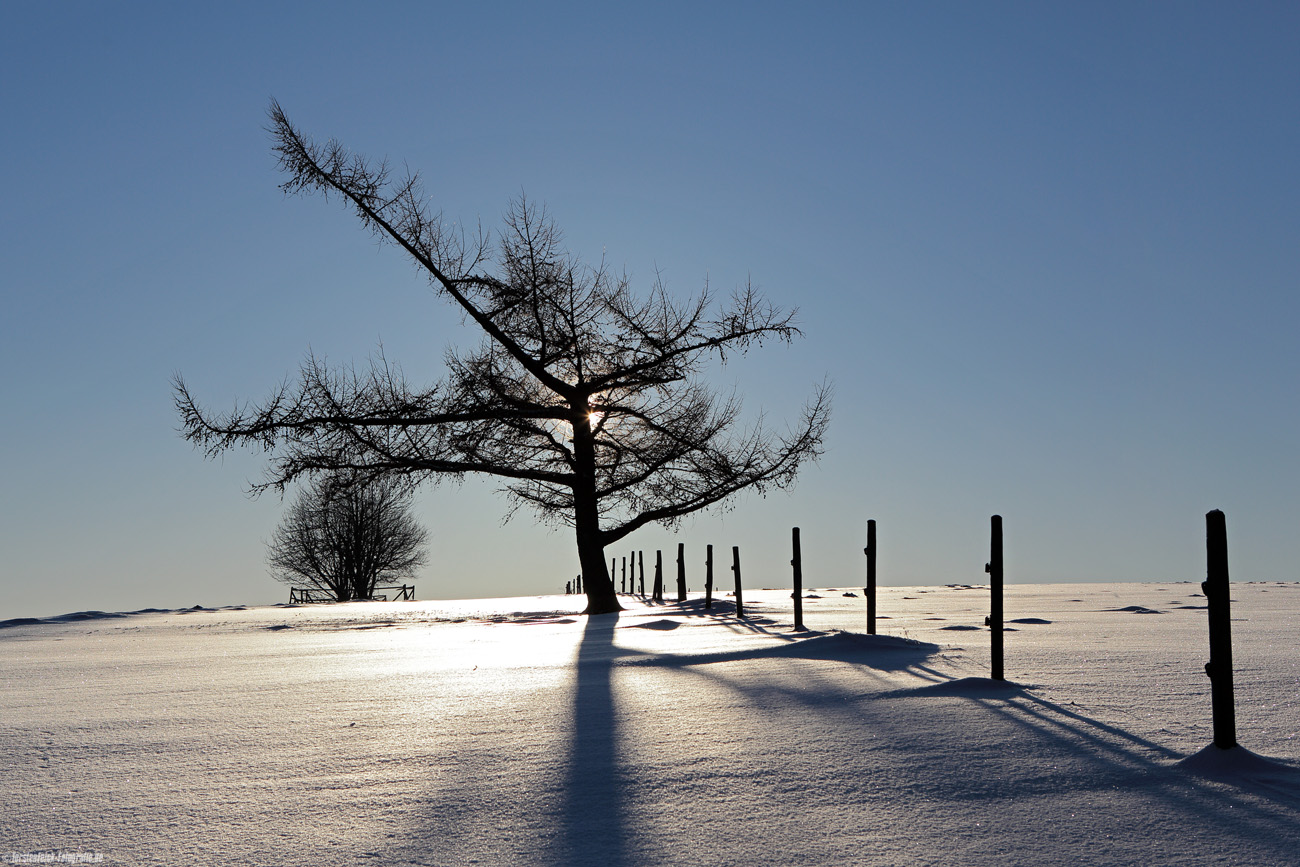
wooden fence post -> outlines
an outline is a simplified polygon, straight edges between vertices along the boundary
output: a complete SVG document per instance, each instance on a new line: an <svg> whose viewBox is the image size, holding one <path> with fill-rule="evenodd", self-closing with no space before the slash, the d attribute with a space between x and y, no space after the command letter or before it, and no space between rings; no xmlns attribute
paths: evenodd
<svg viewBox="0 0 1300 867"><path fill-rule="evenodd" d="M684 543L679 542L677 556L677 585L678 603L685 602L687 597L687 592L684 557Z"/></svg>
<svg viewBox="0 0 1300 867"><path fill-rule="evenodd" d="M653 601L659 602L663 602L662 551L657 549L654 575L653 592Z"/></svg>
<svg viewBox="0 0 1300 867"><path fill-rule="evenodd" d="M645 597L645 577L644 554L643 550L638 552L639 572L640 579L639 582L639 594L641 597Z"/></svg>
<svg viewBox="0 0 1300 867"><path fill-rule="evenodd" d="M706 568L705 591L705 609L710 611L712 607L713 585L713 546L710 544L706 546Z"/></svg>
<svg viewBox="0 0 1300 867"><path fill-rule="evenodd" d="M991 602L991 611L989 621L991 632L991 675L994 680L1004 680L1003 639L1003 549L1002 518L998 514L991 517L991 537L990 560L986 568L990 576Z"/></svg>
<svg viewBox="0 0 1300 867"><path fill-rule="evenodd" d="M623 556L621 563L622 568L621 579L621 592L625 594L627 593L627 557Z"/></svg>
<svg viewBox="0 0 1300 867"><path fill-rule="evenodd" d="M876 523L875 519L868 519L867 524L867 542L864 552L867 558L867 585L864 589L864 594L866 598L867 620L867 633L872 635L876 634Z"/></svg>
<svg viewBox="0 0 1300 867"><path fill-rule="evenodd" d="M740 556L738 546L733 546L733 564L732 569L734 573L736 613L737 617L744 617Z"/></svg>
<svg viewBox="0 0 1300 867"><path fill-rule="evenodd" d="M806 631L803 622L802 599L803 594L800 537L800 530L797 526L792 531L792 558L791 563L793 571L793 588L792 597L794 604L794 631Z"/></svg>
<svg viewBox="0 0 1300 867"><path fill-rule="evenodd" d="M1230 593L1225 514L1218 509L1206 514L1207 542L1207 580L1201 585L1207 602L1210 648L1210 660L1204 668L1211 681L1214 745L1226 750L1237 745L1235 726L1235 702L1233 676L1230 605Z"/></svg>

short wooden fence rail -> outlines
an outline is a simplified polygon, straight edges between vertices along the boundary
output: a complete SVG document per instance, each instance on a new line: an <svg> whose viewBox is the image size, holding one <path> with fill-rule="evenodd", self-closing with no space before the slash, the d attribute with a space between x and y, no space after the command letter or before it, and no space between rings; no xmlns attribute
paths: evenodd
<svg viewBox="0 0 1300 867"><path fill-rule="evenodd" d="M315 588L291 587L290 604L305 604L329 602L337 601L336 596L332 591ZM415 585L388 585L375 587L374 591L388 591L393 593L393 601L414 601ZM389 592L381 593L377 592L367 599L357 599L348 601L389 601Z"/></svg>

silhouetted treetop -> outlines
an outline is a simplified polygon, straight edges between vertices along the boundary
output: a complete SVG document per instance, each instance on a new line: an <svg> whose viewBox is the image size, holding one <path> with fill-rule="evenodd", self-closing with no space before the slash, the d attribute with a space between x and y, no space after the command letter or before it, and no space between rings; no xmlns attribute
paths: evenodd
<svg viewBox="0 0 1300 867"><path fill-rule="evenodd" d="M739 397L715 393L702 379L703 365L772 340L788 342L800 334L792 312L777 308L748 284L721 300L707 287L689 299L673 298L658 278L643 295L631 290L627 274L583 262L563 246L562 234L544 208L522 197L510 203L500 231L469 236L432 211L417 174L394 178L388 166L352 153L333 140L319 145L299 132L273 102L270 127L288 193L319 193L344 199L376 237L405 249L442 294L479 327L484 337L476 347L447 351L445 379L417 388L380 353L365 369L332 369L309 355L295 383L286 382L261 403L241 405L223 416L199 408L178 376L175 389L185 437L213 456L238 445L259 445L273 455L266 480L255 488L282 488L301 476L345 470L366 478L400 475L413 482L474 472L500 477L515 506L530 505L544 519L574 526L591 611L618 608L601 549L650 522L672 524L688 513L721 503L747 487L760 491L792 485L803 463L819 456L829 416L829 388L817 387L795 426L776 433L759 420L743 425Z"/></svg>

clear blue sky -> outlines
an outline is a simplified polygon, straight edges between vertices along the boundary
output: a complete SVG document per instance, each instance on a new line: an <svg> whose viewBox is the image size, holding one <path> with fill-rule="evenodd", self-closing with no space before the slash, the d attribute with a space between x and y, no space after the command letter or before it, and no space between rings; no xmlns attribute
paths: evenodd
<svg viewBox="0 0 1300 867"><path fill-rule="evenodd" d="M688 521L677 536L644 529L611 554L687 545L695 574L706 544L741 547L750 581L769 586L788 579L789 527L800 525L809 582L860 586L865 519L879 520L882 581L896 584L982 581L990 513L1005 516L1009 581L1203 578L1203 513L1227 511L1234 579L1300 580L1300 266L1300 7L1287 3L1055 3L649 4L633 12L608 4L220 4L5 3L0 7L0 153L4 157L0 570L5 616L276 601L288 595L266 575L263 547L283 504L245 495L264 458L242 453L209 463L179 438L168 381L177 370L214 406L265 395L311 350L340 362L363 361L379 344L416 379L438 378L444 346L473 337L394 249L380 249L338 203L283 197L263 126L271 96L307 131L419 169L448 217L493 225L520 190L549 205L576 252L622 265L644 287L657 266L677 292L755 281L780 303L800 308L805 340L742 358L719 375L775 417L790 415L824 375L837 387L829 451L790 494L742 498L733 510ZM418 588L422 597L551 593L577 571L572 539L521 514L502 526L505 504L485 483L427 489L418 501L436 553Z"/></svg>

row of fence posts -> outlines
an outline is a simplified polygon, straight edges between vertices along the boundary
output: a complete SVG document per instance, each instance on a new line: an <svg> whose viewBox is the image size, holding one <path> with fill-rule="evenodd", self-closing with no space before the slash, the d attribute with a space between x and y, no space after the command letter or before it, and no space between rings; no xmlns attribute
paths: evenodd
<svg viewBox="0 0 1300 867"><path fill-rule="evenodd" d="M619 558L611 558L609 573L612 583L617 576L621 594L629 594L629 560L632 566L632 583L635 588L639 566L639 592L635 589L630 592L645 597L645 576L644 551L634 551L621 559L621 572ZM803 621L802 602L802 575L800 531L796 526L792 531L793 598L795 615L795 631L806 631ZM868 631L875 634L875 563L874 544L875 520L868 521L868 584L870 592L868 603ZM733 555L734 593L737 616L744 617L741 564L739 546L732 546ZM713 606L714 578L713 544L706 545L705 610L711 610ZM686 602L687 588L684 543L678 543L676 588L678 602ZM656 602L664 602L662 550L656 550L651 599ZM573 582L566 582L565 594L581 594L583 590L582 576L578 575Z"/></svg>
<svg viewBox="0 0 1300 867"><path fill-rule="evenodd" d="M1209 630L1210 658L1204 669L1211 682L1211 696L1215 746L1226 749L1236 746L1235 705L1232 664L1230 597L1225 515L1219 509L1206 514L1207 550L1207 580L1201 584L1207 603ZM990 523L990 556L984 568L989 577L990 611L987 621L990 631L991 679L1004 681L1004 581L1002 516L993 514ZM876 522L867 520L865 603L867 634L876 635L877 605ZM804 631L802 600L803 596L800 530L795 526L792 530L792 594L795 631ZM621 593L628 593L628 559L633 565L633 582L639 564L639 595L645 596L644 552L635 552L622 559ZM739 547L732 547L736 617L745 617L744 610ZM706 551L705 610L712 610L714 586L713 546L708 544ZM684 543L679 543L677 553L677 601L684 602L687 596ZM665 601L661 551L656 551L652 600L658 602ZM582 579L579 575L575 582L566 583L566 592L582 593ZM611 560L611 581L616 573L617 558Z"/></svg>
<svg viewBox="0 0 1300 867"><path fill-rule="evenodd" d="M620 573L618 557L611 558L609 574L612 582L619 575L620 594L628 594L629 560L632 564L632 580L634 587L637 582L636 573L639 565L639 594L634 588L633 595L645 596L645 578L644 551L634 551L622 558ZM800 529L796 526L792 531L792 548L793 592L795 631L806 631L803 621L802 602L803 598ZM875 634L875 559L874 546L875 520L868 522L868 632ZM744 617L741 564L739 546L732 546L736 616ZM706 545L705 610L711 610L713 606L714 574L713 545ZM678 602L686 602L687 590L684 543L678 543L676 588ZM656 550L651 601L664 602L662 550ZM566 582L565 594L583 593L583 578L579 574L573 582Z"/></svg>
<svg viewBox="0 0 1300 867"><path fill-rule="evenodd" d="M610 560L610 577L613 582L618 575L620 593L646 596L644 551L635 551L621 559L621 571L618 557ZM678 543L676 585L678 602L685 602L687 597L687 587L684 543ZM713 606L714 580L713 544L706 547L705 610L711 610ZM664 602L664 589L662 551L656 550L651 597L652 601ZM737 616L744 616L739 547L733 547L733 570L735 583L734 593ZM579 574L574 581L566 582L565 589L566 595L583 593L583 578ZM795 528L796 551L795 562L799 559L798 549L798 528ZM798 622L798 628L803 629L801 615ZM629 592L629 577L633 588ZM639 591L637 573L639 568ZM629 561L632 567L629 575Z"/></svg>

